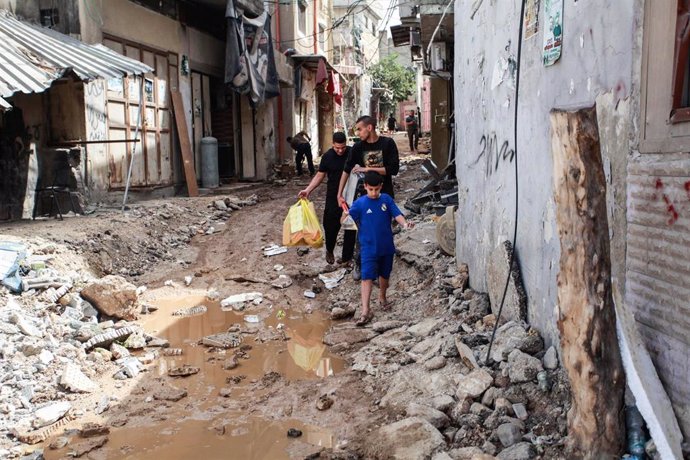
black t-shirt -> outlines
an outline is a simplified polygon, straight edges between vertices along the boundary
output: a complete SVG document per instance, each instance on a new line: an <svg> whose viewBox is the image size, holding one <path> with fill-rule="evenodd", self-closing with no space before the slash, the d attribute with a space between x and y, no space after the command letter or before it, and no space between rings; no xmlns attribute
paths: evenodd
<svg viewBox="0 0 690 460"><path fill-rule="evenodd" d="M372 144L365 141L359 141L353 147L344 170L350 174L355 165L359 165L363 167L385 167L386 173L383 184L382 192L394 196L392 176L397 175L399 168L399 155L397 147L394 140L389 137L379 136L378 140Z"/></svg>
<svg viewBox="0 0 690 460"><path fill-rule="evenodd" d="M319 172L325 173L327 177L327 182L326 205L333 205L337 207L337 195L339 184L347 159L349 156L351 151L351 147L347 146L343 155L338 155L333 148L330 149L322 156L319 167Z"/></svg>
<svg viewBox="0 0 690 460"><path fill-rule="evenodd" d="M417 128L417 124L416 117L411 115L406 117L406 126L408 130L416 130Z"/></svg>

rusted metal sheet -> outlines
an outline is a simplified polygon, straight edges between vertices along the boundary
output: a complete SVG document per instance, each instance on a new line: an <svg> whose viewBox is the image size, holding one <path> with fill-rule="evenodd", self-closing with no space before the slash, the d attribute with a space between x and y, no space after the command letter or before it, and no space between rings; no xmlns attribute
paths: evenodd
<svg viewBox="0 0 690 460"><path fill-rule="evenodd" d="M676 414L685 433L690 432L690 392L687 385L687 377L690 372L690 357L687 352L690 342L690 260L687 256L690 245L690 156L682 155L649 158L644 155L628 164L628 207L626 305L631 307L662 381L673 403Z"/></svg>
<svg viewBox="0 0 690 460"><path fill-rule="evenodd" d="M56 80L71 71L80 79L87 81L99 78L111 78L134 74L141 74L152 71L152 68L136 60L125 57L101 45L90 45L53 30L20 21L7 11L0 11L0 96L8 97L17 92L28 93L41 92L47 89Z"/></svg>

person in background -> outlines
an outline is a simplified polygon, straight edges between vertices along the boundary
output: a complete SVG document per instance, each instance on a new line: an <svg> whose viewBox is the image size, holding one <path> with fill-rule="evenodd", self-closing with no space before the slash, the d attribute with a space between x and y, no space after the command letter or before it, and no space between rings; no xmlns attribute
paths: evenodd
<svg viewBox="0 0 690 460"><path fill-rule="evenodd" d="M361 314L355 325L363 326L371 321L374 316L370 308L370 299L373 288L374 280L378 279L379 287L379 294L378 299L381 310L389 310L391 306L386 296L393 265L395 250L391 223L394 219L403 229L412 228L413 224L407 221L391 196L382 192L384 177L374 171L367 171L364 176L364 186L367 194L359 198L354 202L348 212L343 212L342 221L350 215L357 224L359 231L359 240L361 251Z"/></svg>
<svg viewBox="0 0 690 460"><path fill-rule="evenodd" d="M322 156L318 171L306 189L299 192L298 197L308 199L311 193L327 178L327 189L323 220L326 248L326 263L335 264L334 250L341 225L341 216L343 211L338 202L338 187L351 147L347 146L346 134L342 132L335 132L332 137L333 146ZM345 230L341 258L337 261L340 265L352 262L357 232L353 230Z"/></svg>
<svg viewBox="0 0 690 460"><path fill-rule="evenodd" d="M287 137L287 141L295 152L295 162L297 175L300 176L303 174L302 164L303 158L306 158L310 176L314 176L315 172L312 157L310 139L306 132L301 131L292 137Z"/></svg>
<svg viewBox="0 0 690 460"><path fill-rule="evenodd" d="M393 113L391 113L390 116L387 121L387 125L389 134L393 134L396 130L396 125L397 121L395 118Z"/></svg>
<svg viewBox="0 0 690 460"><path fill-rule="evenodd" d="M418 128L418 124L416 116L414 110L410 110L408 115L405 119L405 124L409 142L410 149L411 153L416 153L418 146L419 137Z"/></svg>

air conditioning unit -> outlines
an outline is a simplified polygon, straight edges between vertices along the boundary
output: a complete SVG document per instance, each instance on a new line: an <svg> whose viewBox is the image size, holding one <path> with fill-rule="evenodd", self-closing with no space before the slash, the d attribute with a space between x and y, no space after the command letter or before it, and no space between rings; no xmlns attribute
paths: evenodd
<svg viewBox="0 0 690 460"><path fill-rule="evenodd" d="M442 71L446 70L445 68L446 56L446 45L443 41L438 43L433 43L431 47L430 66L431 70L436 71Z"/></svg>

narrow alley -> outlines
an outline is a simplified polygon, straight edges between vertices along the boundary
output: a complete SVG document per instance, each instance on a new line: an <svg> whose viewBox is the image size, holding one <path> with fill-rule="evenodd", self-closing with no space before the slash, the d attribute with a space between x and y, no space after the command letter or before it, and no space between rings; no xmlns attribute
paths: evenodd
<svg viewBox="0 0 690 460"><path fill-rule="evenodd" d="M465 460L690 460L690 118L690 0L500 0L279 0L0 0L0 459Z"/></svg>

